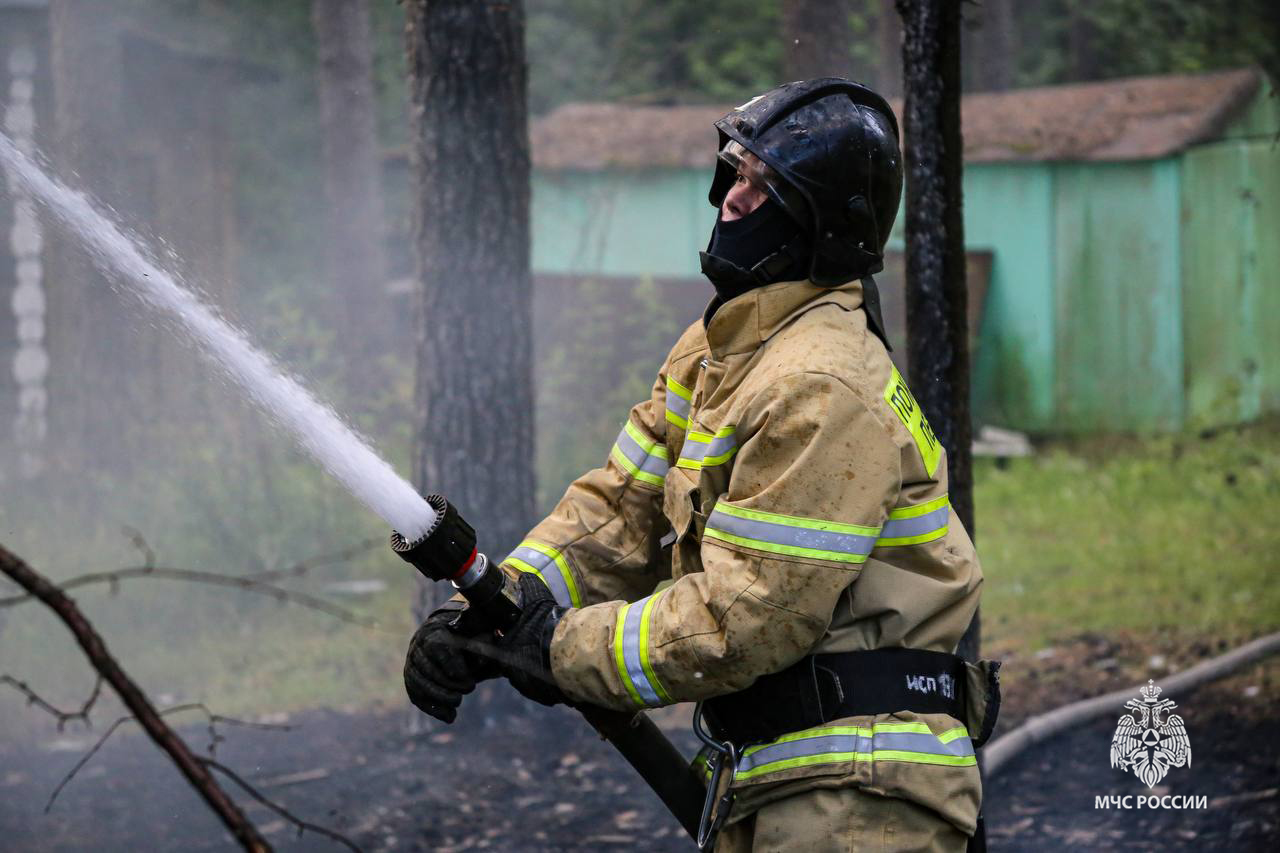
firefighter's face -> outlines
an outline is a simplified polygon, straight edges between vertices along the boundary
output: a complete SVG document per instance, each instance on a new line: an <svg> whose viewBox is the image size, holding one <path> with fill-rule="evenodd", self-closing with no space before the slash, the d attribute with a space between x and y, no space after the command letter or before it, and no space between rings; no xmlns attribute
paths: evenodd
<svg viewBox="0 0 1280 853"><path fill-rule="evenodd" d="M746 216L759 207L767 198L766 193L749 180L740 170L735 179L734 183L726 194L721 207L721 221L733 221Z"/></svg>

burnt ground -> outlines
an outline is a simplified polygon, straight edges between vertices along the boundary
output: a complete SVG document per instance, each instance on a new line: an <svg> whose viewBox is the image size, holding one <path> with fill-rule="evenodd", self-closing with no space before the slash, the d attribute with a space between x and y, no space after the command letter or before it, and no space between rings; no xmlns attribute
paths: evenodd
<svg viewBox="0 0 1280 853"><path fill-rule="evenodd" d="M1192 751L1191 768L1174 768L1152 791L1131 775L1109 767L1109 747L1116 719L1102 719L1071 734L1038 745L1005 768L987 787L989 847L992 851L1098 850L1117 851L1227 851L1274 850L1280 833L1280 737L1274 722L1260 715L1242 718L1220 692L1206 689L1177 698L1185 715ZM1096 810L1095 796L1160 795L1207 796L1209 806L1201 810L1148 809Z"/></svg>
<svg viewBox="0 0 1280 853"><path fill-rule="evenodd" d="M529 716L486 725L442 727L417 735L406 734L407 711L360 713L313 711L291 717L288 732L219 727L226 740L217 747L217 758L300 818L344 834L366 851L410 851L623 849L649 851L685 850L681 829L629 767L572 711L536 708ZM48 815L41 813L49 794L94 738L76 732L35 749L0 745L0 851L196 851L237 849L216 819L151 743L139 735L114 737L64 791ZM300 836L283 819L236 793L246 812L277 850L345 850L343 846L310 832ZM204 749L210 740L203 725L179 730L194 748Z"/></svg>
<svg viewBox="0 0 1280 853"><path fill-rule="evenodd" d="M572 713L563 709L537 709L525 718L406 735L404 711L361 712L310 711L290 718L288 733L223 727L217 757L298 816L342 832L370 851L482 849L536 851L612 848L643 851L692 850L676 824L627 766ZM1273 663L1183 696L1174 696L1187 723L1194 758L1191 769L1174 769L1154 793L1108 764L1108 750L1115 718L1105 718L1025 753L988 785L987 810L992 850L1272 850L1280 825L1280 734L1272 721L1280 692L1280 663ZM0 743L0 850L193 851L235 849L213 817L156 749L138 734L115 736L63 793L48 815L41 813L47 796L94 738L78 730L26 744ZM1139 643L1086 637L1042 657L1010 661L1008 726L1030 713L1136 681L1134 671L1154 662ZM340 846L310 832L302 836L265 808L248 802L246 812L279 850L341 850ZM1150 793L1210 797L1204 810L1096 810L1094 796ZM1218 650L1187 647L1159 664L1174 668ZM207 731L199 725L181 729L194 747L207 746ZM693 739L681 736L680 747L692 753Z"/></svg>
<svg viewBox="0 0 1280 853"><path fill-rule="evenodd" d="M1153 791L1131 775L1110 767L1109 751L1113 730L1124 709L1028 749L987 783L986 808L991 851L1101 850L1108 851L1231 851L1274 850L1280 833L1280 731L1274 723L1280 707L1280 659L1272 659L1186 694L1169 695L1186 724L1192 752L1190 768L1174 768ZM1027 718L1075 700L1123 688L1182 669L1244 642L1187 637L1137 638L1120 633L1109 637L1086 635L1028 656L1004 655L1008 672L1005 708L997 735ZM1209 806L1203 810L1131 809L1095 809L1095 796L1207 796Z"/></svg>

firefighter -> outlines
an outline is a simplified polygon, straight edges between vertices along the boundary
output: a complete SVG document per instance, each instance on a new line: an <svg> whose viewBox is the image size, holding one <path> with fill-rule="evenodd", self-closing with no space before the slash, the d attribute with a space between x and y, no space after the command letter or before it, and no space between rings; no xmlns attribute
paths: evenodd
<svg viewBox="0 0 1280 853"><path fill-rule="evenodd" d="M978 828L981 789L974 749L990 732L998 699L994 665L966 663L953 654L978 605L982 576L972 543L948 502L946 455L889 356L874 280L899 204L903 176L897 122L885 99L848 79L824 78L778 86L718 120L719 157L708 199L719 211L701 269L716 289L703 317L684 331L659 370L650 397L633 408L604 465L580 477L502 565L517 578L525 609L518 624L488 648L461 648L450 634L462 602L451 602L427 619L412 641L404 673L409 696L422 710L448 723L477 681L502 674L531 699L638 710L699 701L696 723L709 745L697 763L709 777L716 850L962 850Z"/></svg>

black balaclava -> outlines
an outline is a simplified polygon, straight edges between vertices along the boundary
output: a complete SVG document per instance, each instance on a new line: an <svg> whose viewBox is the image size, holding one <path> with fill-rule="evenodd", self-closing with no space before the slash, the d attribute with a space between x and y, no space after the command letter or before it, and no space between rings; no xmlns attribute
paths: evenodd
<svg viewBox="0 0 1280 853"><path fill-rule="evenodd" d="M755 288L774 282L807 278L809 253L799 225L773 199L768 198L746 217L726 222L718 215L707 250L701 254L702 271L715 287L719 304Z"/></svg>

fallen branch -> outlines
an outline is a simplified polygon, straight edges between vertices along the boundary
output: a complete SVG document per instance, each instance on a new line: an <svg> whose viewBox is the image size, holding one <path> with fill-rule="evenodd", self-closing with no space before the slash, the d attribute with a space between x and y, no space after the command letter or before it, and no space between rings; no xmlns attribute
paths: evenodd
<svg viewBox="0 0 1280 853"><path fill-rule="evenodd" d="M201 703L189 703L158 711L158 716L162 717L190 710L200 710L207 715L210 738L209 752L211 756L216 754L216 745L224 740L216 731L216 723L223 723L255 728L288 731L293 727L287 725L250 722L215 714ZM125 723L138 721L136 717L126 716L114 721L90 748L63 777L52 792L44 808L44 813L49 813L61 792L100 750L115 731Z"/></svg>
<svg viewBox="0 0 1280 853"><path fill-rule="evenodd" d="M7 684L26 696L29 704L40 708L55 717L59 734L64 730L66 723L75 720L81 721L87 728L91 728L89 714L100 696L103 679L99 674L90 695L78 710L70 712L60 710L34 692L25 682L6 674L0 676L0 684Z"/></svg>
<svg viewBox="0 0 1280 853"><path fill-rule="evenodd" d="M372 539L333 553L319 556L283 569L246 576L229 575L206 571L157 566L154 552L136 529L125 527L124 531L134 545L143 553L144 561L141 565L124 567L116 570L86 573L59 584L56 588L64 592L91 585L108 584L114 595L121 581L143 578L158 578L226 587L269 596L282 603L290 603L327 614L350 624L381 630L376 620L360 616L347 609L318 597L273 585L267 581L278 577L299 576L318 566L343 561L371 546ZM0 609L33 600L34 596L28 592L0 598Z"/></svg>
<svg viewBox="0 0 1280 853"><path fill-rule="evenodd" d="M133 566L110 571L90 573L73 578L55 588L65 591L96 584L109 584L115 587L120 581L141 578L152 578L184 581L238 589L272 597L282 603L291 603L327 614L350 624L376 629L380 627L375 620L360 616L344 608L309 594L291 591L244 576L233 576L198 570L191 570L168 567ZM0 607L13 606L33 599L32 594L20 594L0 599Z"/></svg>
<svg viewBox="0 0 1280 853"><path fill-rule="evenodd" d="M171 759L182 774L215 813L244 849L255 853L270 851L270 846L236 804L217 783L204 763L192 753L187 745L164 721L144 693L122 669L109 652L102 638L79 610L75 603L51 582L30 568L17 556L0 546L0 571L51 609L72 633L96 671L109 683L149 736Z"/></svg>
<svg viewBox="0 0 1280 853"><path fill-rule="evenodd" d="M297 827L299 838L305 830L322 835L340 843L356 853L361 853L361 849L345 836L323 827L301 820L274 802L264 796L232 770L212 759L202 757L201 761L208 767L217 770L239 786L254 799Z"/></svg>
<svg viewBox="0 0 1280 853"><path fill-rule="evenodd" d="M983 750L984 770L987 777L993 777L1016 756L1034 744L1109 712L1113 712L1139 691L1140 685L1072 703L1041 715L1032 717L1015 729L994 740ZM1167 694L1182 692L1225 677L1248 665L1280 652L1280 632L1259 638L1223 655L1204 661L1182 672L1163 679L1161 685Z"/></svg>

